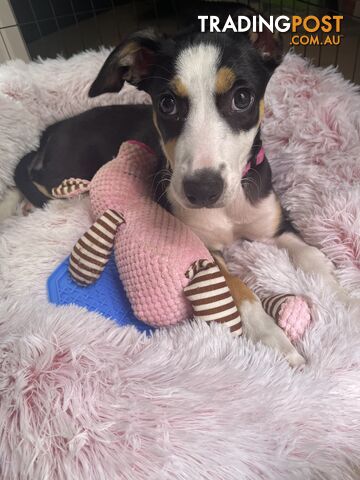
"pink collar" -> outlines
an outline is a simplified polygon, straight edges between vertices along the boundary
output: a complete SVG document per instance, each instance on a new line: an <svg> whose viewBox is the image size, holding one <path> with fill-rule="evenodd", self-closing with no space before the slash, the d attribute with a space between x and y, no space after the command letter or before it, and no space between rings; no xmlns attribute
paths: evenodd
<svg viewBox="0 0 360 480"><path fill-rule="evenodd" d="M263 147L261 147L256 157L256 161L255 165L252 165L251 159L248 163L247 163L244 170L242 174L242 177L245 177L249 171L252 167L252 166L257 166L261 164L264 161L265 157L265 153Z"/></svg>

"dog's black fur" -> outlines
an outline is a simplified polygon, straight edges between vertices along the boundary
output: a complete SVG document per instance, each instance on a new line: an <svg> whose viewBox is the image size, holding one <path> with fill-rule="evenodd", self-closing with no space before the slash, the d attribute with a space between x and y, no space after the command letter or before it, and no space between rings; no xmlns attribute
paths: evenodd
<svg viewBox="0 0 360 480"><path fill-rule="evenodd" d="M33 182L45 188L47 192L51 193L52 188L56 187L66 178L80 178L90 180L101 166L116 156L121 143L129 139L138 140L150 146L158 155L161 162L162 155L157 134L152 122L152 107L145 105L119 105L113 106L97 107L66 120L54 124L45 130L41 138L39 149L28 154L20 161L15 171L15 181L17 186L27 199L36 207L42 207L50 198L39 191Z"/></svg>

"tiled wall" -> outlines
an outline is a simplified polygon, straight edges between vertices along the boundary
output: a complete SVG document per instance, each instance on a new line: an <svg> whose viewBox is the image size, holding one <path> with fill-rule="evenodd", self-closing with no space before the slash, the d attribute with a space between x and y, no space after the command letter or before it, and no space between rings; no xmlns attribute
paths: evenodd
<svg viewBox="0 0 360 480"><path fill-rule="evenodd" d="M0 63L10 59L19 58L27 61L30 57L25 43L17 23L18 23L14 15L10 4L8 0L0 0Z"/></svg>

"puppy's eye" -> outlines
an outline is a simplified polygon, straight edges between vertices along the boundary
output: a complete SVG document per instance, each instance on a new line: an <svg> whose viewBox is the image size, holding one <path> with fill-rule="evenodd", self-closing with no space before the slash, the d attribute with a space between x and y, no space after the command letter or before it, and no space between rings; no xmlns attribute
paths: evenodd
<svg viewBox="0 0 360 480"><path fill-rule="evenodd" d="M232 109L235 111L244 111L248 109L252 104L254 100L254 96L253 95L248 89L243 88L239 88L234 92L232 102Z"/></svg>
<svg viewBox="0 0 360 480"><path fill-rule="evenodd" d="M165 94L160 97L159 102L159 111L165 115L170 115L168 116L174 115L178 112L177 107L176 99L170 94Z"/></svg>

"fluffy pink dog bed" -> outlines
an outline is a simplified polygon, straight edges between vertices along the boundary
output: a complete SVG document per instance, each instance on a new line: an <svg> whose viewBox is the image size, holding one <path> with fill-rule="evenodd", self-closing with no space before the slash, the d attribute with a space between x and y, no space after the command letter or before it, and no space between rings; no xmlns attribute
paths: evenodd
<svg viewBox="0 0 360 480"><path fill-rule="evenodd" d="M131 328L120 329L110 321L75 307L58 308L47 304L45 280L91 223L88 199L67 201L53 201L49 207L26 218L9 219L0 229L0 475L5 480L108 480L354 480L359 478L360 454L360 322L358 313L348 311L335 300L319 279L294 269L286 253L268 245L243 243L233 246L228 253L234 271L241 272L260 293L281 293L291 291L311 297L314 304L314 323L297 347L309 361L302 372L294 371L273 351L242 338L235 340L220 327L188 324L146 338ZM267 113L264 126L265 148L273 167L276 186L305 238L321 247L337 265L340 280L354 296L360 297L360 171L360 100L355 88L333 71L314 69L299 57L288 55L270 83L266 103Z"/></svg>

